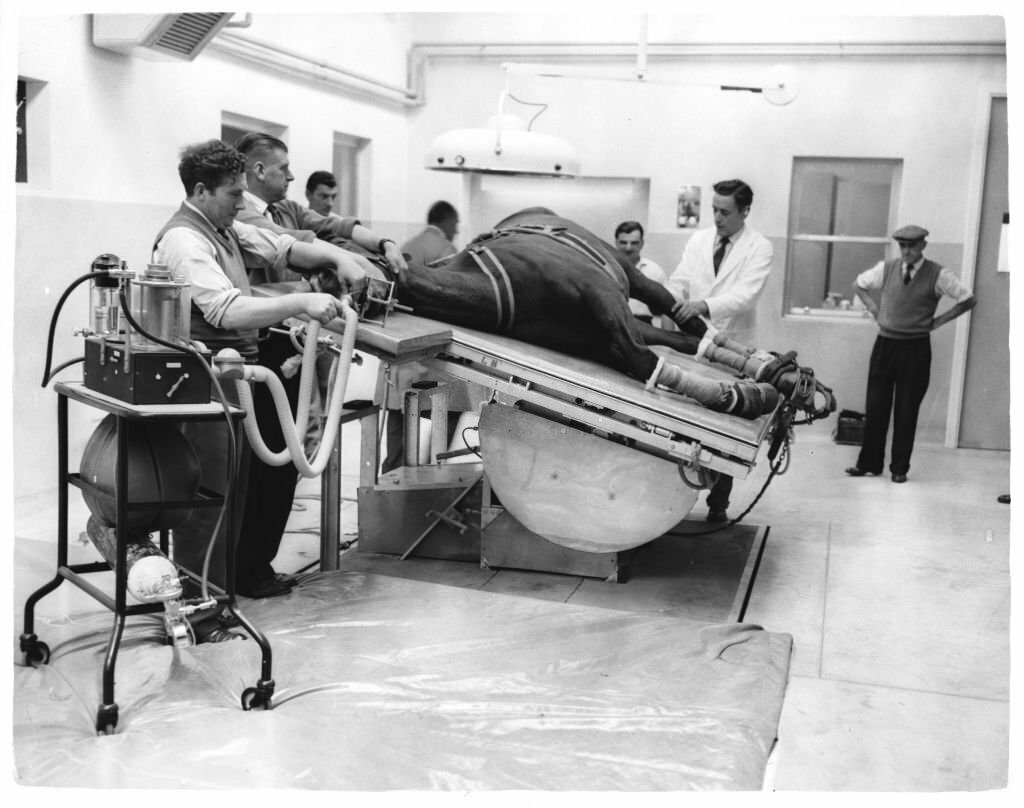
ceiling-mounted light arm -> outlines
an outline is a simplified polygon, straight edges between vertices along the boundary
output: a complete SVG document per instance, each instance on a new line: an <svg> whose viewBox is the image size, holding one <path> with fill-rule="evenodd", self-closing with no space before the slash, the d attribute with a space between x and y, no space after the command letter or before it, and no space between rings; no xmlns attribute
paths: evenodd
<svg viewBox="0 0 1024 808"><path fill-rule="evenodd" d="M631 72L611 71L603 72L588 68L530 63L505 62L501 68L506 71L506 75L529 75L545 78L637 82L675 86L707 87L725 91L744 91L761 94L766 100L775 105L786 105L796 98L798 91L795 70L784 66L775 66L768 71L760 82L737 84L725 84L711 81L659 80L650 79L646 71L646 45L638 56L638 67Z"/></svg>
<svg viewBox="0 0 1024 808"><path fill-rule="evenodd" d="M644 81L647 77L647 55L648 33L648 17L644 13L641 17L638 41L637 64L635 74L637 80Z"/></svg>
<svg viewBox="0 0 1024 808"><path fill-rule="evenodd" d="M502 133L502 126L506 101L509 95L509 77L506 72L503 88L499 94L498 106L495 121L495 145L494 149L496 156L502 153L501 137Z"/></svg>
<svg viewBox="0 0 1024 808"><path fill-rule="evenodd" d="M510 74L515 71L507 69L512 63L505 63L501 65L504 73L504 86L499 96L495 126L496 133L495 154L502 154L502 130L507 121L505 111L507 100L510 99L524 105L542 107L539 111L531 117L526 126L526 131L531 131L534 121L549 106L545 103L524 101L512 95L510 88Z"/></svg>

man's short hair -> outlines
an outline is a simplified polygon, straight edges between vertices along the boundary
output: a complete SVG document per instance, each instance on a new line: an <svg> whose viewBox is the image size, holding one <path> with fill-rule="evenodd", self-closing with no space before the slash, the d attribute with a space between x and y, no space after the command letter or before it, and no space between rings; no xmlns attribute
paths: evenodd
<svg viewBox="0 0 1024 808"><path fill-rule="evenodd" d="M444 200L435 202L430 208L427 217L427 223L436 225L437 223L457 217L457 212L453 205Z"/></svg>
<svg viewBox="0 0 1024 808"><path fill-rule="evenodd" d="M753 198L753 192L750 186L744 181L737 179L733 179L718 182L713 185L714 192L724 196L734 196L738 209L742 210L751 206Z"/></svg>
<svg viewBox="0 0 1024 808"><path fill-rule="evenodd" d="M614 237L618 239L619 235L623 233L630 233L639 229L641 241L644 237L644 228L638 221L624 221L617 226L614 233Z"/></svg>
<svg viewBox="0 0 1024 808"><path fill-rule="evenodd" d="M270 134L259 132L248 132L235 141L235 148L244 155L250 165L261 160L265 160L268 155L277 150L288 152L287 144L280 139Z"/></svg>
<svg viewBox="0 0 1024 808"><path fill-rule="evenodd" d="M192 195L197 184L201 183L211 191L233 180L239 173L244 172L246 158L238 150L217 139L190 145L182 149L178 168L178 172L188 197Z"/></svg>
<svg viewBox="0 0 1024 808"><path fill-rule="evenodd" d="M306 184L306 191L313 192L320 185L325 185L332 189L337 186L337 181L332 173L324 170L319 170L311 173Z"/></svg>

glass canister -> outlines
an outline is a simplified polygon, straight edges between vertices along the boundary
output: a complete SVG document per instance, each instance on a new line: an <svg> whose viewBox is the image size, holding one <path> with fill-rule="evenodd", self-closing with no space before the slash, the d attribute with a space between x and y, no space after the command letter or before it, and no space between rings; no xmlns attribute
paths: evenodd
<svg viewBox="0 0 1024 808"><path fill-rule="evenodd" d="M111 254L102 254L93 261L91 269L95 276L91 281L90 302L90 330L94 335L112 338L116 338L125 331L121 311L119 290L120 284L119 276L122 264L118 256Z"/></svg>
<svg viewBox="0 0 1024 808"><path fill-rule="evenodd" d="M183 278L173 277L165 265L150 264L142 275L131 282L130 306L132 316L146 334L135 332L131 343L136 350L157 351L167 350L167 346L150 339L147 334L162 341L177 345L187 345L190 337L190 286Z"/></svg>

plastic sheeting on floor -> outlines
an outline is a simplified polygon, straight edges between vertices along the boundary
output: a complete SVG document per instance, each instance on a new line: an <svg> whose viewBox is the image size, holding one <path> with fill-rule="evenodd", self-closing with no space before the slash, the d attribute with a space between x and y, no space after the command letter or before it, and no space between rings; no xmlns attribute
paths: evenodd
<svg viewBox="0 0 1024 808"><path fill-rule="evenodd" d="M241 602L242 612L269 638L273 651L274 709L242 711L240 694L260 677L260 648L251 640L177 649L160 644L162 628L155 617L129 617L116 666L120 718L115 735L95 734L103 657L113 615L101 609L61 620L36 619L36 634L52 648L50 665L14 669L14 734L16 781L24 785L153 788L278 788L356 790L482 790L507 789L629 791L760 788L781 712L792 647L791 637L747 624L709 625L668 616L610 611L354 572L316 574L285 598Z"/></svg>

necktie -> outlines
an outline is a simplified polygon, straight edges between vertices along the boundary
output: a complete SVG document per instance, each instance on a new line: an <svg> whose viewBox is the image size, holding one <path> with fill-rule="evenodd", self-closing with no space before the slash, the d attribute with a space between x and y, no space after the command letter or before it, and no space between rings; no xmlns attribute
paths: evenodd
<svg viewBox="0 0 1024 808"><path fill-rule="evenodd" d="M721 241L713 256L713 263L714 273L717 277L720 265L724 257L727 247L730 242L729 238L725 237Z"/></svg>
<svg viewBox="0 0 1024 808"><path fill-rule="evenodd" d="M267 214L272 220L275 224L282 225L280 212L274 204L269 204L266 210Z"/></svg>
<svg viewBox="0 0 1024 808"><path fill-rule="evenodd" d="M909 284L911 280L911 265L905 265L904 270L903 281L904 285Z"/></svg>

